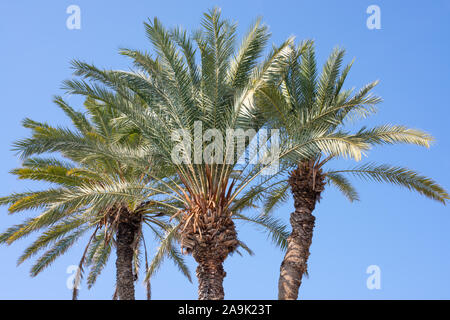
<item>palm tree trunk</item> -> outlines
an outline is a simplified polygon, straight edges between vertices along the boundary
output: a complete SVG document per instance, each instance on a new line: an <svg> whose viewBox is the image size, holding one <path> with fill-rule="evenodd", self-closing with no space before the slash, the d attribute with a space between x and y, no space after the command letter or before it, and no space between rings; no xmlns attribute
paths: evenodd
<svg viewBox="0 0 450 320"><path fill-rule="evenodd" d="M290 221L293 230L288 238L288 245L286 254L280 268L278 300L294 300L298 298L298 293L301 283L303 275L307 272L307 261L310 254L309 250L312 241L315 218L312 213L323 189L324 185L324 178L320 169L315 168L314 162L309 161L300 164L297 170L294 170L291 174L289 181L294 199L295 211L291 214Z"/></svg>
<svg viewBox="0 0 450 320"><path fill-rule="evenodd" d="M198 287L198 300L223 300L224 296L223 281L227 273L224 271L222 262L218 261L210 260L200 261L196 270L196 274L199 282Z"/></svg>
<svg viewBox="0 0 450 320"><path fill-rule="evenodd" d="M193 212L188 212L182 219L180 228L181 232L181 246L184 251L191 254L198 264L196 272L198 280L198 300L223 300L224 296L223 281L226 275L223 264L228 255L236 249L238 245L237 236L234 223L229 212L215 208L207 208L205 212L197 215L196 218L192 217ZM193 221L198 221L195 225Z"/></svg>
<svg viewBox="0 0 450 320"><path fill-rule="evenodd" d="M120 215L116 237L116 252L117 256L116 263L116 279L117 293L119 300L135 300L134 278L133 269L134 242L139 231L140 223L140 219L138 216L123 210Z"/></svg>

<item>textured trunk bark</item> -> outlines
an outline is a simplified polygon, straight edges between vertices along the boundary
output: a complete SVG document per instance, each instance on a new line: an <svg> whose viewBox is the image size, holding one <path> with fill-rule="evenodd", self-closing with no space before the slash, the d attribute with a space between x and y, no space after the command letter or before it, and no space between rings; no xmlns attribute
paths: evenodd
<svg viewBox="0 0 450 320"><path fill-rule="evenodd" d="M202 212L198 207L197 216L193 216L195 212L187 212L182 218L180 229L181 231L181 246L184 251L192 255L198 264L196 272L198 280L198 300L223 300L224 296L223 281L226 275L223 268L223 264L228 255L236 249L238 245L237 236L234 223L230 212L220 209L214 208L207 208ZM211 200L210 204L215 204Z"/></svg>
<svg viewBox="0 0 450 320"><path fill-rule="evenodd" d="M119 300L135 300L133 265L133 252L134 254L133 246L135 239L139 231L140 223L140 219L138 216L128 212L122 212L119 219L118 227L116 237L116 251L117 255L116 264L116 279L117 293Z"/></svg>
<svg viewBox="0 0 450 320"><path fill-rule="evenodd" d="M298 298L298 293L301 283L303 275L307 272L307 261L310 254L309 250L312 240L315 218L312 214L316 203L319 199L324 186L324 178L320 169L316 169L313 162L306 162L299 165L299 169L292 171L289 181L294 199L295 211L291 214L290 221L293 230L288 238L288 248L280 268L279 288L278 297L281 300L294 300Z"/></svg>
<svg viewBox="0 0 450 320"><path fill-rule="evenodd" d="M304 208L298 208L295 212L291 214L290 221L292 228L292 232L288 239L288 248L280 269L279 288L278 298L281 300L294 300L298 298L298 292L302 280L303 274L307 272L307 260L310 254L309 250L312 240L315 217Z"/></svg>
<svg viewBox="0 0 450 320"><path fill-rule="evenodd" d="M198 300L223 300L224 298L223 279L225 278L226 274L220 261L206 261L199 264L196 271L197 276L199 284L198 287Z"/></svg>

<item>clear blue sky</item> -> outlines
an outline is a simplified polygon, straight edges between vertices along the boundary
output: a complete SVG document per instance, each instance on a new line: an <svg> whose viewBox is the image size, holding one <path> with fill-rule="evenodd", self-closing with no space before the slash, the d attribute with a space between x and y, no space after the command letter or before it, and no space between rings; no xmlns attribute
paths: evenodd
<svg viewBox="0 0 450 320"><path fill-rule="evenodd" d="M57 1L2 1L0 5L0 33L1 39L0 82L2 121L0 128L0 195L41 186L18 180L7 172L20 164L10 148L13 141L28 134L19 123L25 117L57 124L66 124L68 119L50 102L53 94L64 94L60 89L61 81L70 77L69 60L76 58L104 67L126 68L129 61L116 53L119 47L146 49L150 47L144 35L143 22L147 18L157 16L168 26L181 25L189 29L197 27L204 11L215 5L222 7L224 16L238 21L241 35L256 17L261 14L273 33L272 42L279 43L292 34L299 39L314 39L321 64L336 44L347 49L347 60L357 57L346 86L358 87L377 78L382 81L375 91L384 98L380 112L366 124L397 123L427 130L438 140L429 150L411 146L389 147L372 150L370 160L410 167L436 179L446 188L450 188L450 145L448 132L450 75L449 61L450 41L450 2L445 0L427 1L281 1L112 1L63 0ZM450 299L450 208L397 187L355 181L361 196L361 202L351 204L334 189L327 189L315 212L317 219L309 265L309 279L304 280L300 296L305 299ZM283 256L257 229L239 225L240 236L256 252L255 257L234 255L225 262L227 274L224 284L227 299L276 299L279 265ZM0 247L0 299L70 299L72 293L66 288L67 266L78 263L84 243L80 244L36 278L29 278L30 262L16 268L16 261L23 249L33 239L29 238L7 247ZM153 279L153 298L158 299L196 299L196 285L185 280L168 261ZM80 299L109 299L112 295L115 276L113 258L93 290L81 289ZM66 7L76 3L81 9L81 30L66 29ZM366 267L377 264L381 269L381 290L369 290L366 286ZM367 6L377 4L381 10L381 30L369 30L366 26ZM0 207L0 231L30 215L26 213L8 216L6 207ZM290 201L275 213L286 221L294 203ZM139 283L137 287L137 298L145 298L143 286ZM195 265L192 258L188 256L189 263L195 276ZM76 108L80 107L76 98L69 98ZM352 164L341 162L332 165L344 167Z"/></svg>

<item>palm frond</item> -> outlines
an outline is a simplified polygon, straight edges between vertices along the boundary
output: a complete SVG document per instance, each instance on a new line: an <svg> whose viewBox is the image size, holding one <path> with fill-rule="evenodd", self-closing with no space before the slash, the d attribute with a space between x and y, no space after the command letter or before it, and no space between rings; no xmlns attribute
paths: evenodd
<svg viewBox="0 0 450 320"><path fill-rule="evenodd" d="M326 176L329 182L330 183L335 185L350 202L351 202L359 200L359 196L356 190L351 184L349 180L344 176L342 174L336 173L326 173Z"/></svg>
<svg viewBox="0 0 450 320"><path fill-rule="evenodd" d="M262 215L250 217L245 215L239 214L235 214L235 219L241 220L253 223L260 226L263 230L267 232L268 237L270 236L273 243L282 250L285 250L287 247L287 240L289 233L286 226L277 219L273 217L265 215L261 216Z"/></svg>
<svg viewBox="0 0 450 320"><path fill-rule="evenodd" d="M378 165L370 163L345 170L332 171L329 173L336 174L334 173L350 174L359 178L379 182L384 182L405 187L410 190L413 190L427 197L445 204L449 197L448 193L441 186L431 179L416 172L403 167L386 165L384 164Z"/></svg>

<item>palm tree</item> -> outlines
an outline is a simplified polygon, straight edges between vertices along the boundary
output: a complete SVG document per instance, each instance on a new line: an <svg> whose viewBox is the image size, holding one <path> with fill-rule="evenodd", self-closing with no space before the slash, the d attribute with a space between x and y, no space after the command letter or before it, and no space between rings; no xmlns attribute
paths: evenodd
<svg viewBox="0 0 450 320"><path fill-rule="evenodd" d="M180 219L179 229L183 251L193 256L197 263L198 293L199 299L224 299L223 281L226 274L223 268L224 260L242 244L238 239L234 219L253 221L270 229L276 242L283 244L283 228L271 217L247 217L241 212L245 208L251 206L268 190L276 175L260 175L271 162L259 160L255 163L242 165L238 161L250 148L250 136L243 149L226 149L222 157L215 157L220 151L214 150L209 159L197 162L192 158L194 148L199 148L203 152L210 141L202 140L197 146L195 141L210 129L215 129L219 139L225 137L230 130L257 131L265 124L258 109L253 102L253 96L258 89L276 82L285 67L293 39L289 39L280 46L274 48L263 62L258 62L269 38L267 27L258 20L250 29L237 51L234 46L236 25L227 20L221 19L220 10L214 9L203 15L202 29L190 36L180 28L166 30L157 18L145 24L146 32L154 48L155 59L150 53L127 49L122 49L122 54L132 58L135 70L130 72L103 70L79 61L73 63L75 75L85 78L66 81L65 87L69 93L90 96L105 103L111 100L111 91L116 92L123 98L123 103L114 106L123 116L122 120L133 125L148 142L148 147L161 162L172 165L178 180L172 190L172 197L183 204L173 218ZM172 156L174 149L183 161L175 161ZM129 103L135 95L139 97L141 104ZM163 185L168 182L148 174ZM193 149L190 141L193 136L194 143Z"/></svg>
<svg viewBox="0 0 450 320"><path fill-rule="evenodd" d="M351 201L358 200L358 193L345 175L349 174L364 179L402 186L445 204L448 197L447 192L434 181L411 170L401 167L369 163L345 170L336 170L325 168L329 161L341 157L350 157L359 161L364 151L375 145L405 143L428 147L433 137L421 131L397 125L383 125L368 129L364 127L355 133L346 132L341 129L350 120L366 117L375 112L375 106L382 100L370 92L377 82L372 82L354 94L352 90L343 90L343 85L353 63L350 63L340 72L345 50L336 49L327 60L321 74L317 77L314 47L309 43L304 43L292 53L290 64L279 86L270 86L262 88L258 94L258 104L264 110L265 116L271 126L282 128L285 139L299 143L310 140L317 140L316 151L312 156L306 157L300 153L292 153L283 159L285 165L294 169L280 183L265 200L265 213L271 212L278 203L287 200L287 191L290 186L293 195L295 211L290 216L292 231L288 239L288 247L280 269L279 288L278 299L297 299L302 277L307 271L307 264L315 220L313 212L326 185L333 184ZM327 142L321 142L323 135L327 135Z"/></svg>
<svg viewBox="0 0 450 320"><path fill-rule="evenodd" d="M159 265L165 256L170 257L190 281L190 275L181 255L176 250L174 244L177 239L176 228L161 216L170 214L170 208L177 208L166 200L159 200L154 181L148 175L150 163L158 171L157 161L153 161L149 150L142 146L140 135L113 127L113 120L119 116L114 108L89 98L84 102L89 116L76 111L61 98L56 96L55 102L70 118L76 130L55 127L28 119L24 120L23 125L33 131L32 137L15 142L15 149L24 160L22 167L11 171L20 179L41 181L50 183L51 187L41 191L18 193L0 199L0 204L9 206L10 213L33 209L43 210L41 214L9 229L0 236L0 242L9 244L34 232L41 231L40 235L24 252L18 260L19 264L49 247L31 268L31 275L35 276L51 264L56 258L64 253L87 233L91 234L79 264L73 295L73 299L77 299L77 288L85 266L91 266L87 281L88 287L92 287L108 260L112 247L116 246L116 292L113 297L123 300L134 300L134 283L139 273L140 250L143 248L147 272ZM149 265L143 231L144 225L162 241L153 262ZM59 157L34 157L44 153L57 153ZM147 296L150 299L150 279L146 276Z"/></svg>

